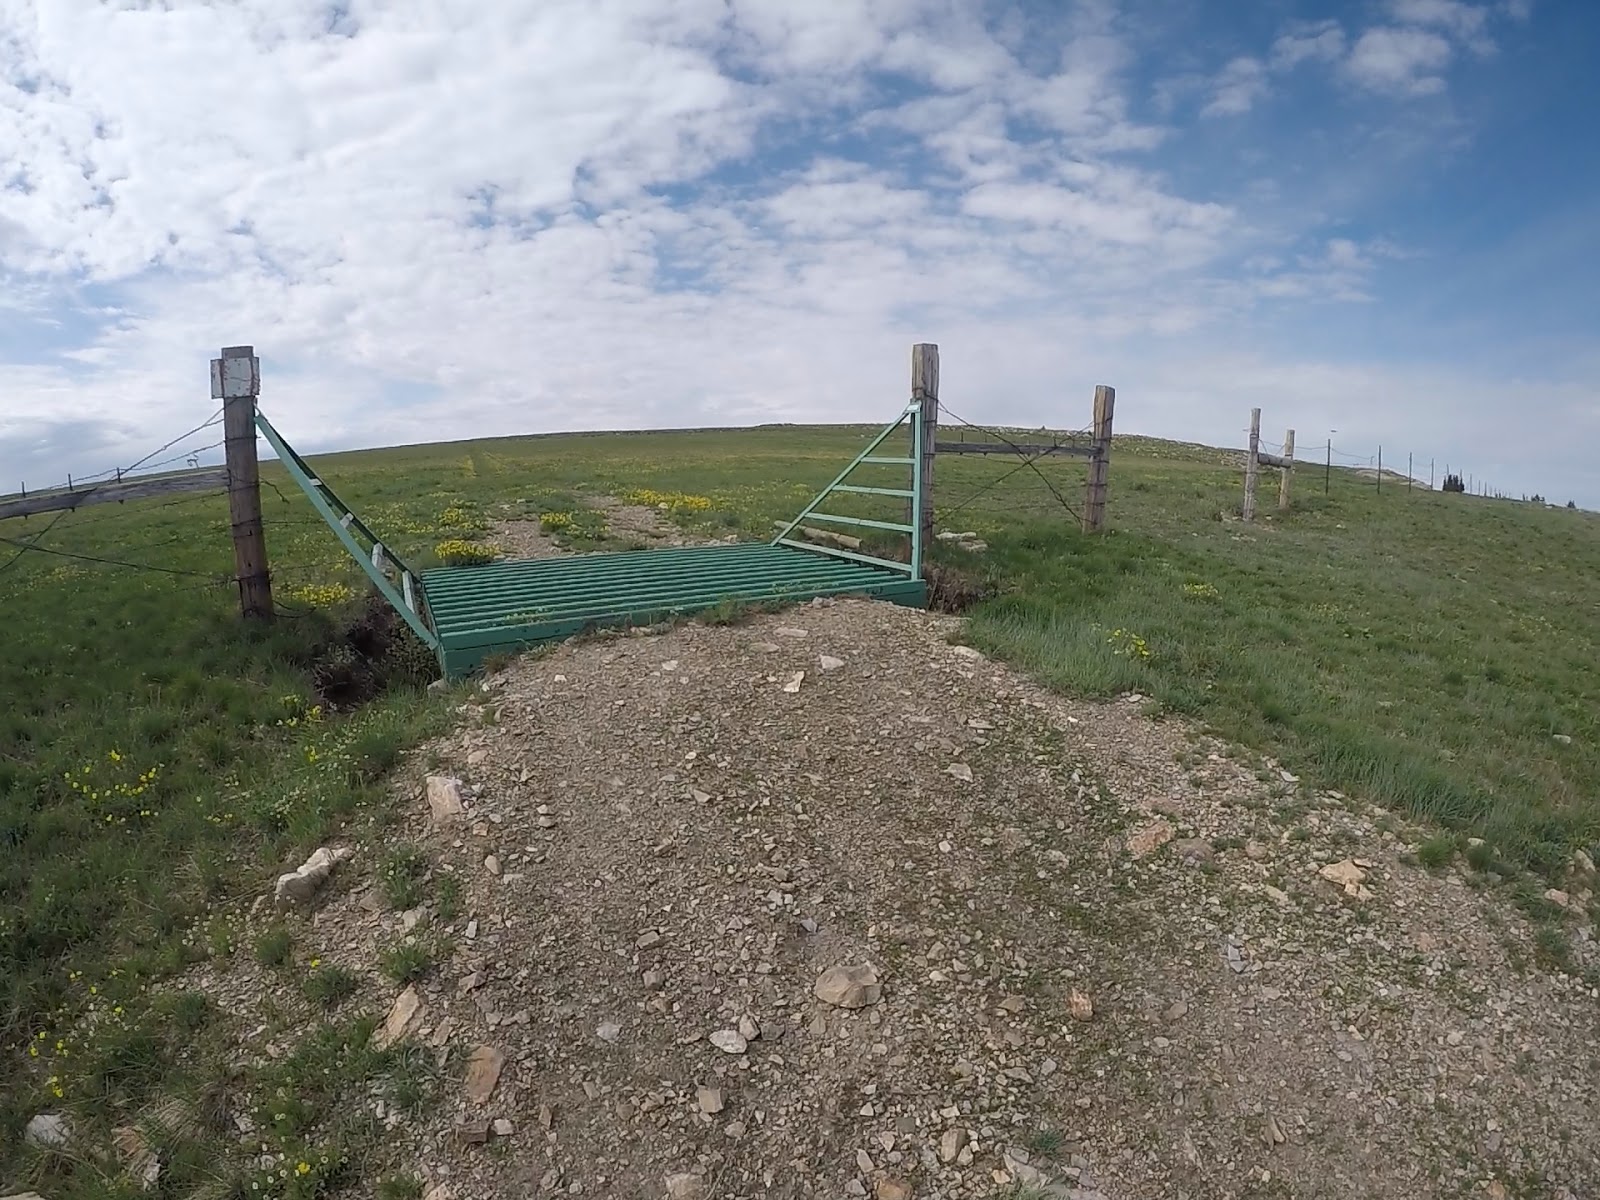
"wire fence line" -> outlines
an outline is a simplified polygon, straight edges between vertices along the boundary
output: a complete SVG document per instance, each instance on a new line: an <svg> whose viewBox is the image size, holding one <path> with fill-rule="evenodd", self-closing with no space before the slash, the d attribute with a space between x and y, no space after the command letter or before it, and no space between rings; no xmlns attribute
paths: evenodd
<svg viewBox="0 0 1600 1200"><path fill-rule="evenodd" d="M1053 441L1047 446L1030 452L999 429L973 422L941 404L940 413L941 420L947 418L955 422L959 428L982 432L1008 447L1011 452L1023 456L1016 465L983 485L956 505L948 507L939 506L947 516L961 511L996 489L1002 483L1025 470L1031 470L1044 485L1058 505L1081 524L1081 516L1037 465L1040 459L1050 456L1052 452L1072 443L1061 443L1061 433L1052 434ZM1065 436L1074 439L1088 435L1092 429L1066 431Z"/></svg>

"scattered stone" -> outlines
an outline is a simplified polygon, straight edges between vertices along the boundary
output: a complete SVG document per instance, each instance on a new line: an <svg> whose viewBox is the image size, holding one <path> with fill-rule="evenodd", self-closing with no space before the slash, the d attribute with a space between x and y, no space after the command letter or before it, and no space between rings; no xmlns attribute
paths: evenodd
<svg viewBox="0 0 1600 1200"><path fill-rule="evenodd" d="M380 1050L399 1040L412 1030L422 1014L423 1004L414 986L408 986L394 1001L382 1027L379 1031L375 1040Z"/></svg>
<svg viewBox="0 0 1600 1200"><path fill-rule="evenodd" d="M1291 901L1290 895L1272 884L1262 884L1262 891L1278 905L1288 905Z"/></svg>
<svg viewBox="0 0 1600 1200"><path fill-rule="evenodd" d="M747 1039L734 1029L724 1029L712 1033L708 1040L714 1047L730 1055L739 1055L745 1053L748 1047Z"/></svg>
<svg viewBox="0 0 1600 1200"><path fill-rule="evenodd" d="M514 1124L510 1119L502 1117L496 1118L493 1122L493 1131L496 1136L501 1137L511 1137L514 1133Z"/></svg>
<svg viewBox="0 0 1600 1200"><path fill-rule="evenodd" d="M809 632L805 629L794 627L778 627L774 632L776 636L783 637L801 639L809 637Z"/></svg>
<svg viewBox="0 0 1600 1200"><path fill-rule="evenodd" d="M911 1186L904 1181L894 1177L887 1176L879 1180L876 1187L876 1200L911 1200L913 1193Z"/></svg>
<svg viewBox="0 0 1600 1200"><path fill-rule="evenodd" d="M699 1200L704 1194L704 1185L701 1176L687 1172L679 1172L667 1176L665 1180L665 1193L669 1200Z"/></svg>
<svg viewBox="0 0 1600 1200"><path fill-rule="evenodd" d="M873 1160L866 1150L858 1149L856 1153L856 1164L862 1174L870 1177L877 1169Z"/></svg>
<svg viewBox="0 0 1600 1200"><path fill-rule="evenodd" d="M1027 1151L1019 1147L1008 1147L1003 1151L1003 1161L1005 1169L1018 1183L1030 1188L1045 1189L1052 1182L1047 1174L1030 1163Z"/></svg>
<svg viewBox="0 0 1600 1200"><path fill-rule="evenodd" d="M1173 839L1175 831L1170 822L1159 819L1149 823L1129 835L1126 845L1129 852L1136 858L1143 858Z"/></svg>
<svg viewBox="0 0 1600 1200"><path fill-rule="evenodd" d="M157 1156L148 1145L142 1133L135 1127L123 1126L112 1129L112 1139L120 1162L129 1175L145 1190L155 1187L160 1177L161 1165Z"/></svg>
<svg viewBox="0 0 1600 1200"><path fill-rule="evenodd" d="M491 1124L487 1118L477 1119L463 1117L458 1120L454 1132L455 1140L462 1145L483 1145L489 1140Z"/></svg>
<svg viewBox="0 0 1600 1200"><path fill-rule="evenodd" d="M465 814L463 795L460 781L452 777L432 775L426 778L426 795L432 821L437 825L449 825Z"/></svg>
<svg viewBox="0 0 1600 1200"><path fill-rule="evenodd" d="M1596 870L1595 864L1590 855L1580 848L1574 852L1572 858L1572 865L1575 872L1580 875L1586 876L1595 874Z"/></svg>
<svg viewBox="0 0 1600 1200"><path fill-rule="evenodd" d="M955 1162L961 1152L968 1144L969 1136L965 1128L955 1127L946 1131L940 1138L938 1154L940 1161L947 1164Z"/></svg>
<svg viewBox="0 0 1600 1200"><path fill-rule="evenodd" d="M483 864L486 870L493 876L500 876L502 868L500 861L496 855L491 854L485 857Z"/></svg>
<svg viewBox="0 0 1600 1200"><path fill-rule="evenodd" d="M760 1025L751 1013L742 1015L738 1024L738 1033L748 1041L758 1040L763 1033Z"/></svg>
<svg viewBox="0 0 1600 1200"><path fill-rule="evenodd" d="M1553 739L1561 744L1566 745L1572 744L1573 740L1571 736L1566 734L1552 734Z"/></svg>
<svg viewBox="0 0 1600 1200"><path fill-rule="evenodd" d="M468 1061L464 1083L464 1093L469 1103L480 1104L487 1102L499 1080L505 1061L505 1055L494 1047L485 1044L477 1047L472 1053Z"/></svg>
<svg viewBox="0 0 1600 1200"><path fill-rule="evenodd" d="M1372 893L1363 885L1368 874L1350 858L1339 862L1323 866L1318 873L1321 877L1342 887L1346 895L1363 900L1372 898Z"/></svg>
<svg viewBox="0 0 1600 1200"><path fill-rule="evenodd" d="M881 984L875 968L869 963L832 966L818 977L813 988L814 995L823 1002L840 1008L857 1009L877 1003L881 998Z"/></svg>
<svg viewBox="0 0 1600 1200"><path fill-rule="evenodd" d="M951 648L953 653L959 657L975 660L980 660L984 657L981 652L973 647L965 645L953 645Z"/></svg>
<svg viewBox="0 0 1600 1200"><path fill-rule="evenodd" d="M553 1126L553 1111L548 1104L541 1104L538 1111L538 1121L541 1127L547 1131L551 1130Z"/></svg>
<svg viewBox="0 0 1600 1200"><path fill-rule="evenodd" d="M336 865L352 857L353 851L347 847L330 851L326 847L317 849L297 870L278 876L274 891L274 904L280 909L309 902L327 879Z"/></svg>
<svg viewBox="0 0 1600 1200"><path fill-rule="evenodd" d="M1543 894L1545 899L1564 909L1570 906L1570 898L1568 892L1554 888L1549 888Z"/></svg>
<svg viewBox="0 0 1600 1200"><path fill-rule="evenodd" d="M28 1120L23 1136L28 1143L44 1147L58 1147L66 1144L70 1136L70 1127L65 1115L53 1113L41 1113Z"/></svg>
<svg viewBox="0 0 1600 1200"><path fill-rule="evenodd" d="M429 1187L423 1194L423 1200L454 1200L453 1193L447 1183L439 1182Z"/></svg>
<svg viewBox="0 0 1600 1200"><path fill-rule="evenodd" d="M1180 860L1190 865L1197 865L1211 862L1215 856L1215 851L1209 841L1201 838L1191 838L1174 841L1173 847Z"/></svg>
<svg viewBox="0 0 1600 1200"><path fill-rule="evenodd" d="M714 1115L723 1111L724 1107L723 1093L720 1088L703 1086L697 1088L696 1097L699 1108L703 1113Z"/></svg>
<svg viewBox="0 0 1600 1200"><path fill-rule="evenodd" d="M648 949L658 944L663 939L659 931L653 929L645 931L636 941L636 948L641 949Z"/></svg>
<svg viewBox="0 0 1600 1200"><path fill-rule="evenodd" d="M1176 1022L1186 1016L1189 1010L1188 1004L1184 1000L1180 999L1175 1001L1164 1010L1163 1019L1169 1023Z"/></svg>
<svg viewBox="0 0 1600 1200"><path fill-rule="evenodd" d="M648 990L659 990L664 986L665 976L662 971L651 969L643 973L642 982Z"/></svg>
<svg viewBox="0 0 1600 1200"><path fill-rule="evenodd" d="M805 671L797 671L792 673L782 687L782 691L789 694L795 694L799 692L805 678Z"/></svg>
<svg viewBox="0 0 1600 1200"><path fill-rule="evenodd" d="M1095 1013L1091 998L1083 991L1073 987L1069 996L1069 1012L1072 1019L1082 1022L1090 1021Z"/></svg>
<svg viewBox="0 0 1600 1200"><path fill-rule="evenodd" d="M596 1031L596 1035L600 1040L610 1043L616 1042L621 1034L622 1030L620 1025L612 1021L605 1021L600 1024Z"/></svg>
<svg viewBox="0 0 1600 1200"><path fill-rule="evenodd" d="M764 653L773 653L777 652L782 648L776 643L763 641L752 644L752 649Z"/></svg>
<svg viewBox="0 0 1600 1200"><path fill-rule="evenodd" d="M820 658L820 666L823 671L831 671L839 669L845 665L845 661L839 658L823 654Z"/></svg>
<svg viewBox="0 0 1600 1200"><path fill-rule="evenodd" d="M1245 843L1244 850L1246 856L1253 860L1259 861L1265 859L1269 852L1268 847L1256 840L1250 840Z"/></svg>
<svg viewBox="0 0 1600 1200"><path fill-rule="evenodd" d="M966 782L972 782L973 774L971 767L964 763L954 763L946 768L946 773L959 780Z"/></svg>

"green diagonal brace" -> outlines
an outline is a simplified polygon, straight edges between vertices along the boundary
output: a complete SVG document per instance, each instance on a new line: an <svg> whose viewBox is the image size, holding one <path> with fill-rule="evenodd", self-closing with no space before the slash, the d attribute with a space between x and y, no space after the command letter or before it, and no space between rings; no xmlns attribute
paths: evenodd
<svg viewBox="0 0 1600 1200"><path fill-rule="evenodd" d="M861 464L874 462L901 463L913 466L913 493L920 497L920 459L875 459L871 453L910 417L912 423L913 447L920 445L920 405L914 404L904 410L871 441L858 456L803 509L773 540L773 544L797 545L821 553L844 557L852 557L826 546L795 542L788 536L816 512L819 505ZM921 577L919 529L914 525L908 529L912 540L910 563L886 563L916 579ZM884 525L885 528L905 529L905 527ZM883 523L861 522L870 525ZM817 519L830 519L819 515Z"/></svg>
<svg viewBox="0 0 1600 1200"><path fill-rule="evenodd" d="M439 639L421 616L406 605L404 598L383 572L371 562L369 556L341 521L338 514L313 479L303 460L287 444L259 411L255 414L257 426L290 475L306 494L313 505L365 573L417 635L436 653L439 649ZM403 571L410 570L395 558L396 565Z"/></svg>

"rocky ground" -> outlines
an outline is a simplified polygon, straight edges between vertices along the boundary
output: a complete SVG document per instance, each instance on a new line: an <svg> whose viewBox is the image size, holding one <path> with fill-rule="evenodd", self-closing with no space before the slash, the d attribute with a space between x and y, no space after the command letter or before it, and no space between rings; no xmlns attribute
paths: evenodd
<svg viewBox="0 0 1600 1200"><path fill-rule="evenodd" d="M959 620L862 601L837 601L726 626L683 625L660 633L573 642L486 680L460 712L460 730L423 753L396 798L435 863L431 881L459 880L459 911L445 920L434 900L404 914L380 911L369 849L340 867L310 921L310 936L369 978L381 944L449 935L454 954L407 993L370 993L392 1036L418 1039L444 1068L446 1100L417 1116L389 1112L391 1166L417 1172L430 1197L1061 1197L1589 1197L1600 1184L1599 998L1579 978L1596 963L1581 869L1569 884L1571 973L1538 964L1533 931L1497 890L1460 862L1434 873L1403 861L1424 833L1349 799L1308 794L1288 775L1144 713L1136 697L1105 705L1064 701L958 644ZM208 980L249 1023L253 962Z"/></svg>

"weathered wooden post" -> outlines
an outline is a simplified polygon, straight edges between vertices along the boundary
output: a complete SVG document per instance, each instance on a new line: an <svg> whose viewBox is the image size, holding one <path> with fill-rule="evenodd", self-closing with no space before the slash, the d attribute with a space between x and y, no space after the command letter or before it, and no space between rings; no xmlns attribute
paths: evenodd
<svg viewBox="0 0 1600 1200"><path fill-rule="evenodd" d="M934 542L934 516L933 499L935 452L939 410L939 352L937 344L919 343L912 347L911 388L913 401L920 404L920 444L911 450L919 459L920 494L913 500L913 510L907 523L918 524L920 543L925 556Z"/></svg>
<svg viewBox="0 0 1600 1200"><path fill-rule="evenodd" d="M1283 450L1278 506L1281 512L1289 510L1295 443L1295 430L1289 429L1286 434Z"/></svg>
<svg viewBox="0 0 1600 1200"><path fill-rule="evenodd" d="M1113 426L1115 389L1107 385L1097 385L1094 392L1092 451L1087 477L1082 528L1085 533L1099 532L1104 529L1108 486L1109 464Z"/></svg>
<svg viewBox="0 0 1600 1200"><path fill-rule="evenodd" d="M1255 514L1256 494L1259 470L1260 408L1252 408L1251 413L1251 420L1245 468L1245 490L1241 516L1244 522L1252 522Z"/></svg>
<svg viewBox="0 0 1600 1200"><path fill-rule="evenodd" d="M241 609L244 618L269 621L275 618L261 512L255 417L256 398L259 393L259 362L251 346L223 347L220 358L211 361L212 397L222 399L230 517Z"/></svg>

